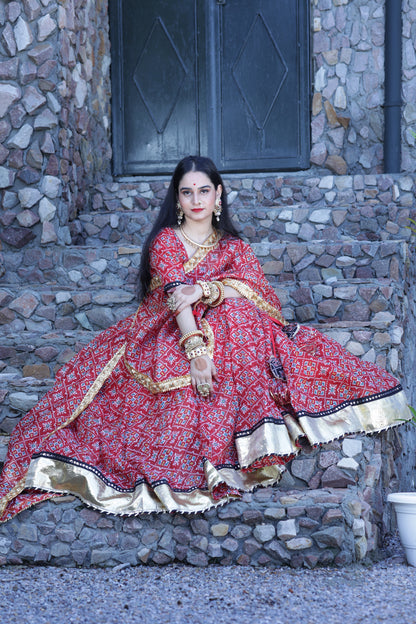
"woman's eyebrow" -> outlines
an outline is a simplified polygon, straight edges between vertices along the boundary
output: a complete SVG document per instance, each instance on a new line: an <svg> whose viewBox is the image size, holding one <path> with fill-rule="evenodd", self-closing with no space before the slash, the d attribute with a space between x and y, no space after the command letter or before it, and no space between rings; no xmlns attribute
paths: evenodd
<svg viewBox="0 0 416 624"><path fill-rule="evenodd" d="M211 188L209 184L198 187L198 190L201 190L205 188ZM180 191L186 190L190 190L193 188L191 187L182 187L181 186Z"/></svg>

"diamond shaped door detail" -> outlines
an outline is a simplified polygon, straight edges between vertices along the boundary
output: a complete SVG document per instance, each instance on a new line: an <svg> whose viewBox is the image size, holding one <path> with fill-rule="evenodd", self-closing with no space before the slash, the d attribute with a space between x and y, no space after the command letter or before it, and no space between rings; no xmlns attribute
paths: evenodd
<svg viewBox="0 0 416 624"><path fill-rule="evenodd" d="M242 96L259 130L263 129L266 124L271 111L280 91L288 72L288 67L280 51L277 43L273 37L261 13L256 15L232 69L232 73ZM252 59L264 59L262 71L252 72L247 72L247 67L250 67Z"/></svg>
<svg viewBox="0 0 416 624"><path fill-rule="evenodd" d="M109 0L111 48L113 171L114 175L169 175L180 159L187 154L209 155L223 172L258 172L301 169L309 167L310 143L310 0Z"/></svg>
<svg viewBox="0 0 416 624"><path fill-rule="evenodd" d="M159 16L155 21L139 56L133 75L134 82L158 133L163 133L174 109L183 83L187 73L186 67L168 32L166 27Z"/></svg>

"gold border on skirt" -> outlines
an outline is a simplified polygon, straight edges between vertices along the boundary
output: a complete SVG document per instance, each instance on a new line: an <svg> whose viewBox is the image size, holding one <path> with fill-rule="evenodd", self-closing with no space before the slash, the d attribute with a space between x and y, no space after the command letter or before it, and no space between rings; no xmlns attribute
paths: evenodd
<svg viewBox="0 0 416 624"><path fill-rule="evenodd" d="M349 434L358 433L376 433L401 424L411 419L412 415L408 406L404 391L400 390L395 394L377 399L373 399L358 405L349 405L324 417L299 416L299 424L312 445L326 443Z"/></svg>
<svg viewBox="0 0 416 624"><path fill-rule="evenodd" d="M268 466L248 473L230 468L216 468L208 461L203 464L208 485L208 490L195 489L189 492L180 492L172 490L167 484L161 484L151 487L145 483L141 483L131 492L121 491L104 482L100 477L84 466L76 465L52 458L39 457L32 460L26 478L26 487L44 490L49 492L73 494L89 505L101 511L117 515L132 515L155 512L200 512L215 506L221 505L237 497L227 496L215 501L211 493L215 486L224 483L234 489L249 491L259 486L268 486L278 482L284 469L282 465Z"/></svg>
<svg viewBox="0 0 416 624"><path fill-rule="evenodd" d="M142 385L153 394L161 393L183 388L191 385L191 375L187 374L183 376L171 377L159 382L153 380L150 376L135 369L128 361L124 354L124 363L128 373L139 383ZM212 329L206 319L202 319L200 324L204 335L207 340L206 346L208 356L213 360L215 345L215 337Z"/></svg>

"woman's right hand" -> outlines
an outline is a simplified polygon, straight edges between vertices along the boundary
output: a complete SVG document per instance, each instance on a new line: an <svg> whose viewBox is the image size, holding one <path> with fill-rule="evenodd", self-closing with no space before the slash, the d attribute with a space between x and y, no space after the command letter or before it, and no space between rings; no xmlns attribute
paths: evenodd
<svg viewBox="0 0 416 624"><path fill-rule="evenodd" d="M186 307L191 306L198 301L202 296L202 289L200 285L196 284L197 285L184 285L176 287L172 293L173 296L176 302L176 314L180 314Z"/></svg>
<svg viewBox="0 0 416 624"><path fill-rule="evenodd" d="M209 395L213 394L213 381L218 381L216 368L214 363L209 356L205 355L194 358L190 362L190 370L192 387L197 394L201 395L198 390L198 385L203 384L209 385Z"/></svg>

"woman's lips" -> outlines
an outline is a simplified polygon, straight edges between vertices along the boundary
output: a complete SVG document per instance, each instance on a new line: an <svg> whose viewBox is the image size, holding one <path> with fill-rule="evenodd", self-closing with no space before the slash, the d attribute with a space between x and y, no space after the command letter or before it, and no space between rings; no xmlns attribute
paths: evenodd
<svg viewBox="0 0 416 624"><path fill-rule="evenodd" d="M194 212L200 212L204 210L204 208L196 208L191 210Z"/></svg>

